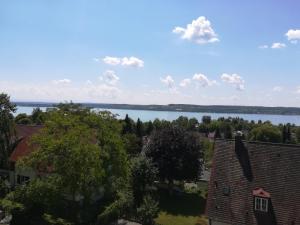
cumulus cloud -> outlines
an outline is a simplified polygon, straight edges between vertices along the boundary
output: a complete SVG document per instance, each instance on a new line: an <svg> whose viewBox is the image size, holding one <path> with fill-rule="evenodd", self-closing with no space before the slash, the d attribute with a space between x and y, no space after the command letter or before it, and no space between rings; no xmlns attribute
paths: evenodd
<svg viewBox="0 0 300 225"><path fill-rule="evenodd" d="M114 85L116 85L119 80L119 78L116 74L115 71L111 70L107 70L102 74L104 75L100 77L100 80L104 80L107 84Z"/></svg>
<svg viewBox="0 0 300 225"><path fill-rule="evenodd" d="M186 28L180 27L175 27L172 32L180 35L182 39L186 39L187 40L192 41L198 44L202 44L218 42L219 40L217 35L213 29L209 20L207 20L203 15L195 20L193 20L191 24L187 24Z"/></svg>
<svg viewBox="0 0 300 225"><path fill-rule="evenodd" d="M130 56L132 57L125 57L121 58L115 57L107 56L103 58L103 62L106 64L115 66L118 65L124 66L127 67L144 67L144 61L136 57Z"/></svg>
<svg viewBox="0 0 300 225"><path fill-rule="evenodd" d="M232 74L232 75L224 73L224 74L221 75L221 80L226 83L233 85L238 90L244 90L245 88L244 86L245 82L242 77L237 74Z"/></svg>
<svg viewBox="0 0 300 225"><path fill-rule="evenodd" d="M274 86L273 89L274 92L281 92L283 89L283 87L281 86Z"/></svg>
<svg viewBox="0 0 300 225"><path fill-rule="evenodd" d="M173 78L171 77L173 76L168 75L164 78L160 78L161 82L165 85L170 89L175 89L175 82Z"/></svg>
<svg viewBox="0 0 300 225"><path fill-rule="evenodd" d="M180 83L179 85L182 87L188 87L186 86L190 85L191 81L191 79L187 78L185 79L183 79Z"/></svg>
<svg viewBox="0 0 300 225"><path fill-rule="evenodd" d="M116 57L113 57L107 56L103 58L103 62L106 64L113 65L119 65L121 63L121 59Z"/></svg>
<svg viewBox="0 0 300 225"><path fill-rule="evenodd" d="M283 43L275 42L277 43L273 43L271 47L273 49L281 49L286 47L287 46Z"/></svg>
<svg viewBox="0 0 300 225"><path fill-rule="evenodd" d="M61 79L59 80L53 80L52 83L57 85L58 84L64 84L64 85L72 83L71 82L71 80L69 79Z"/></svg>
<svg viewBox="0 0 300 225"><path fill-rule="evenodd" d="M211 86L218 83L214 80L209 80L204 74L198 73L200 74L194 74L193 78L192 79L197 82L197 85L201 85L199 86L203 87Z"/></svg>
<svg viewBox="0 0 300 225"><path fill-rule="evenodd" d="M293 43L297 43L300 39L300 29L294 30L295 29L290 29L285 35L287 36L288 40L292 42Z"/></svg>
<svg viewBox="0 0 300 225"><path fill-rule="evenodd" d="M300 94L300 86L298 86L296 92L298 94Z"/></svg>

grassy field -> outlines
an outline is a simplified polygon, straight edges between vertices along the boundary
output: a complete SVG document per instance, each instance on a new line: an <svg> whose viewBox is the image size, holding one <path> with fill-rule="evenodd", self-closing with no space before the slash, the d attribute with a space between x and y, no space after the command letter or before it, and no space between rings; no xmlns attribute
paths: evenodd
<svg viewBox="0 0 300 225"><path fill-rule="evenodd" d="M191 186L186 185L185 191L179 194L174 193L171 197L166 190L161 190L159 194L160 196L160 212L158 217L155 222L161 225L208 225L206 218L204 216L206 199L205 199L207 191L207 183L202 182L197 187Z"/></svg>

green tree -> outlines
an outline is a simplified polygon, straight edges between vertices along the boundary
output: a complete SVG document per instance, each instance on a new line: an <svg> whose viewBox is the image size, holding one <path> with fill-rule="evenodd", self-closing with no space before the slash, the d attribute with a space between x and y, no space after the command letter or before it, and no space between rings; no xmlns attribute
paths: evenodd
<svg viewBox="0 0 300 225"><path fill-rule="evenodd" d="M153 132L147 145L145 152L147 156L151 158L153 162L157 167L159 172L159 176L162 181L168 181L171 187L174 180L182 181L187 180L196 180L201 172L202 164L200 159L203 157L202 147L200 139L199 134L195 132L187 132L187 131L174 126L170 126L165 128L158 131Z"/></svg>
<svg viewBox="0 0 300 225"><path fill-rule="evenodd" d="M37 108L33 109L31 116L32 122L35 124L40 125L44 123L45 121L45 114L40 108Z"/></svg>
<svg viewBox="0 0 300 225"><path fill-rule="evenodd" d="M78 199L83 203L78 213L72 213L75 217L72 221L78 222L77 215L81 215L79 219L89 223L93 217L89 210L91 206L93 196L97 195L114 196L118 189L122 189L127 184L129 171L127 157L123 142L121 135L121 128L120 124L110 112L92 112L88 110L69 110L65 104L63 110L54 110L49 113L44 129L31 140L32 146L36 149L17 166L31 167L40 174L43 173L49 174L42 179L52 179L55 187L59 188L64 195L71 199L75 204ZM109 199L115 199L110 197Z"/></svg>
<svg viewBox="0 0 300 225"><path fill-rule="evenodd" d="M155 190L154 183L157 179L158 171L150 159L142 155L139 156L134 158L133 157L131 164L131 183L134 201L134 204L135 208L139 207L142 203L143 202L143 198L147 195L152 195L154 190Z"/></svg>
<svg viewBox="0 0 300 225"><path fill-rule="evenodd" d="M123 131L124 134L129 133L133 133L134 131L134 122L128 115L127 113L124 120Z"/></svg>
<svg viewBox="0 0 300 225"><path fill-rule="evenodd" d="M206 124L210 124L211 120L211 116L203 116L202 119L202 123Z"/></svg>
<svg viewBox="0 0 300 225"><path fill-rule="evenodd" d="M18 114L15 118L15 123L18 124L24 124L22 125L32 124L32 122L31 118L24 113L20 113L22 114Z"/></svg>
<svg viewBox="0 0 300 225"><path fill-rule="evenodd" d="M144 125L138 117L138 119L136 125L136 135L141 138L142 137L144 136Z"/></svg>
<svg viewBox="0 0 300 225"><path fill-rule="evenodd" d="M300 127L297 127L295 132L296 134L297 142L300 143Z"/></svg>
<svg viewBox="0 0 300 225"><path fill-rule="evenodd" d="M249 134L249 139L253 141L271 142L276 143L280 143L282 140L282 136L280 130L276 127L272 125L268 124L263 124L259 126L251 130L251 131Z"/></svg>
<svg viewBox="0 0 300 225"><path fill-rule="evenodd" d="M0 168L8 168L8 159L12 151L14 142L15 142L14 138L15 134L15 127L13 113L17 112L16 111L16 105L10 102L10 98L7 94L1 93L0 96Z"/></svg>

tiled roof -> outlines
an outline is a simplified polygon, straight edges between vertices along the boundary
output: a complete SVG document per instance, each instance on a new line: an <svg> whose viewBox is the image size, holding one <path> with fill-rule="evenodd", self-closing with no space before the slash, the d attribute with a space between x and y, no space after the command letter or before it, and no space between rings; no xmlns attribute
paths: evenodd
<svg viewBox="0 0 300 225"><path fill-rule="evenodd" d="M32 149L32 148L29 147L29 140L34 134L38 133L42 126L24 125L17 125L16 130L17 135L17 139L18 141L16 146L10 157L10 161L12 162L16 162L19 159L31 153Z"/></svg>
<svg viewBox="0 0 300 225"><path fill-rule="evenodd" d="M215 142L215 149L206 210L209 218L213 220L234 225L256 225L260 224L265 225L273 224L280 225L285 225L300 224L300 146L296 145L289 145L265 143L253 142L246 142L231 140L225 140L217 139ZM269 209L268 213L259 213L254 210L254 198L253 193L259 189L263 190L265 194L269 194L270 200Z"/></svg>

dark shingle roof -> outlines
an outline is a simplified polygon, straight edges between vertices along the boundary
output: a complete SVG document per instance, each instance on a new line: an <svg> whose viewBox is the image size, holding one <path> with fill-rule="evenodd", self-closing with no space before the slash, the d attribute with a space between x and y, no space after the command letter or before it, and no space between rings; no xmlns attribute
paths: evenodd
<svg viewBox="0 0 300 225"><path fill-rule="evenodd" d="M300 146L252 142L246 142L231 140L216 140L214 157L207 203L207 213L208 217L216 221L237 225L272 224L283 225L300 224ZM259 214L253 210L253 190L260 188L270 194L270 209L268 214Z"/></svg>

